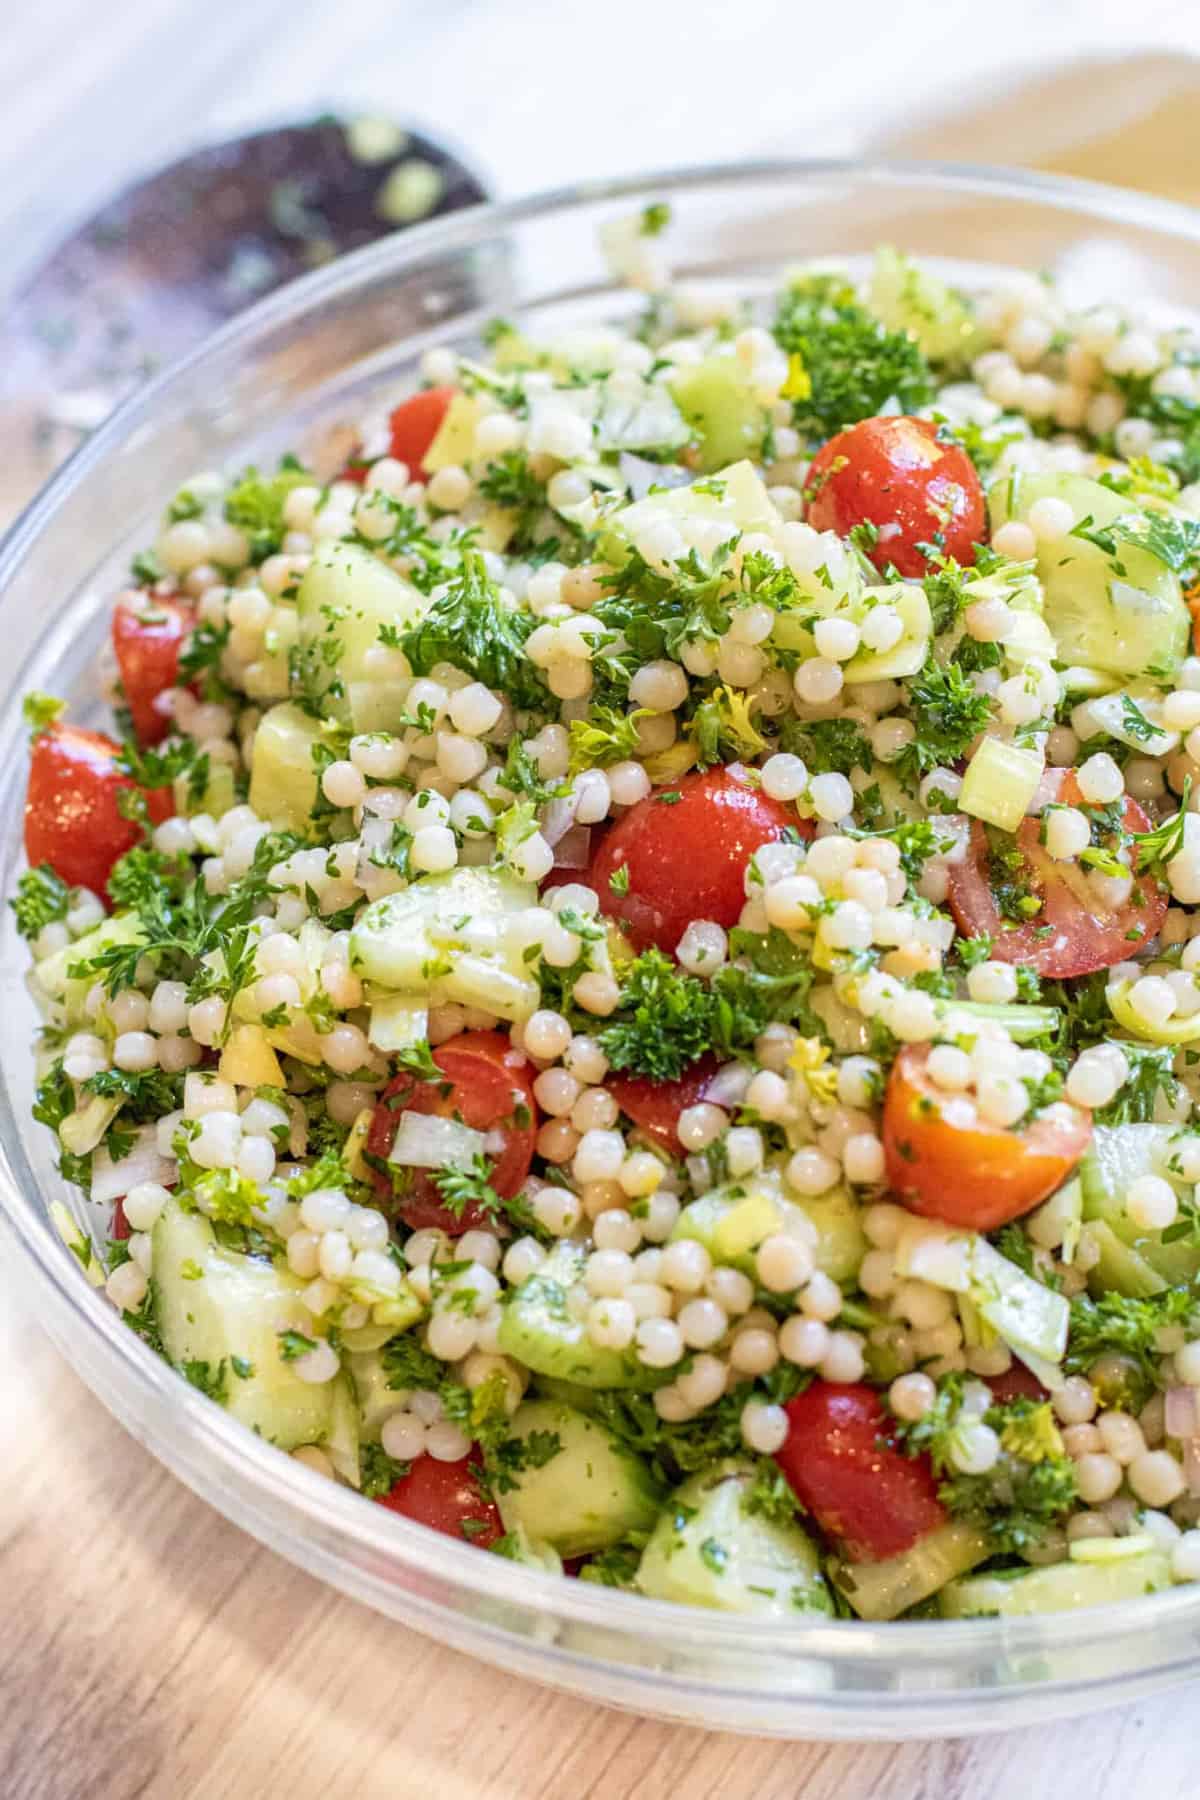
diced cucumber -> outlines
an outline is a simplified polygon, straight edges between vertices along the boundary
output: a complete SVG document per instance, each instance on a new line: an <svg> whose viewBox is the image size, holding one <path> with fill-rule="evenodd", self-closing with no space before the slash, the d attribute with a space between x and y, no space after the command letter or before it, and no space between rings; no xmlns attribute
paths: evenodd
<svg viewBox="0 0 1200 1800"><path fill-rule="evenodd" d="M820 1196L811 1196L795 1203L797 1209L816 1229L817 1236L814 1251L816 1267L840 1285L848 1284L857 1273L868 1247L862 1223L862 1206L847 1187L836 1186Z"/></svg>
<svg viewBox="0 0 1200 1800"><path fill-rule="evenodd" d="M813 987L808 998L809 1007L820 1019L826 1035L839 1055L864 1054L868 1052L871 1040L870 1024L862 1013L848 1006L839 996L832 984L821 983Z"/></svg>
<svg viewBox="0 0 1200 1800"><path fill-rule="evenodd" d="M980 344L981 332L967 298L890 246L881 246L876 252L867 298L870 309L890 330L905 332L931 361L955 367L968 365Z"/></svg>
<svg viewBox="0 0 1200 1800"><path fill-rule="evenodd" d="M360 1451L361 1436L359 1412L352 1385L346 1374L342 1373L331 1383L332 1399L330 1422L324 1438L324 1447L337 1475L350 1486L357 1489L361 1484Z"/></svg>
<svg viewBox="0 0 1200 1800"><path fill-rule="evenodd" d="M223 1249L217 1244L211 1224L199 1213L186 1211L172 1198L164 1208L153 1230L153 1265L159 1322L165 1353L176 1367L203 1363L214 1381L223 1365L225 1408L253 1430L284 1449L325 1440L333 1421L334 1383L314 1384L303 1381L280 1355L280 1332L290 1329L312 1335L312 1316L301 1300L304 1282L276 1264Z"/></svg>
<svg viewBox="0 0 1200 1800"><path fill-rule="evenodd" d="M715 471L746 457L757 457L768 425L765 407L755 399L748 376L730 349L727 354L715 353L692 365L685 365L673 380L671 390L683 415L700 440L700 467L705 471Z"/></svg>
<svg viewBox="0 0 1200 1800"><path fill-rule="evenodd" d="M856 1273L867 1247L861 1223L861 1207L847 1188L838 1187L823 1195L796 1200L785 1195L780 1169L771 1166L754 1175L713 1189L690 1202L678 1216L670 1240L693 1239L703 1244L713 1261L754 1275L754 1251L767 1237L780 1232L797 1236L812 1249L817 1268L842 1284Z"/></svg>
<svg viewBox="0 0 1200 1800"><path fill-rule="evenodd" d="M663 1497L647 1466L595 1420L556 1400L534 1400L523 1402L511 1420L510 1438L529 1446L520 1466L507 1475L513 1486L498 1493L497 1501L506 1530L524 1530L532 1541L546 1543L566 1558L605 1549L636 1532L648 1531L654 1523Z"/></svg>
<svg viewBox="0 0 1200 1800"><path fill-rule="evenodd" d="M313 751L325 739L320 723L289 701L268 709L256 729L252 752L249 802L257 814L278 829L302 831L307 826L318 793L318 774Z"/></svg>
<svg viewBox="0 0 1200 1800"><path fill-rule="evenodd" d="M1112 1283L1124 1292L1157 1292L1164 1286L1185 1281L1200 1272L1200 1249L1186 1239L1163 1243L1162 1233L1137 1226L1125 1207L1130 1185L1143 1175L1154 1174L1170 1182L1180 1197L1190 1197L1192 1188L1172 1166L1172 1148L1183 1135L1177 1126L1146 1123L1096 1127L1079 1171L1083 1196L1083 1216L1094 1242L1100 1245L1107 1273L1115 1278ZM1122 1258L1095 1228L1102 1223L1119 1243L1134 1253L1134 1259ZM1155 1287L1147 1287L1146 1267L1161 1278Z"/></svg>
<svg viewBox="0 0 1200 1800"><path fill-rule="evenodd" d="M353 1352L347 1359L347 1369L352 1382L360 1420L361 1435L364 1441L377 1442L383 1423L396 1412L405 1409L408 1395L389 1386L388 1374L378 1350Z"/></svg>
<svg viewBox="0 0 1200 1800"><path fill-rule="evenodd" d="M1134 984L1130 979L1109 982L1106 988L1106 1002L1115 1021L1135 1038L1160 1045L1181 1045L1191 1043L1200 1038L1200 1013L1178 1018L1171 1018L1161 1024L1152 1024L1146 1021L1132 1004L1131 995Z"/></svg>
<svg viewBox="0 0 1200 1800"><path fill-rule="evenodd" d="M959 802L962 812L1011 833L1015 832L1028 812L1044 770L1044 756L1041 751L1012 744L987 735L980 744L964 773Z"/></svg>
<svg viewBox="0 0 1200 1800"><path fill-rule="evenodd" d="M483 868L462 867L443 875L429 876L369 904L356 923L351 934L350 963L365 979L384 989L402 992L411 1003L417 996L431 1004L458 1003L477 1007L516 1022L529 1016L539 1003L539 990L521 957L507 954L500 931L490 948L485 941L488 920L499 926L505 918L536 904L536 888L506 873Z"/></svg>
<svg viewBox="0 0 1200 1800"><path fill-rule="evenodd" d="M392 729L402 711L409 684L408 673L382 678L371 670L372 653L382 649L381 629L403 630L415 623L428 604L421 594L379 558L359 546L335 540L317 548L300 583L297 600L301 640L312 686L322 694L329 715L361 732Z"/></svg>
<svg viewBox="0 0 1200 1800"><path fill-rule="evenodd" d="M203 812L218 820L238 802L233 768L226 762L210 762L206 779L199 793L193 794L190 774L186 772L176 777L173 786L175 809L178 814L190 817Z"/></svg>
<svg viewBox="0 0 1200 1800"><path fill-rule="evenodd" d="M1111 671L1121 677L1149 676L1168 682L1188 649L1190 622L1177 575L1140 545L1119 540L1113 555L1091 540L1072 535L1051 541L1038 541L1037 568L1045 589L1045 620L1055 638L1060 662ZM991 530L1011 518L1025 519L1033 503L1046 496L1061 499L1071 507L1077 526L1090 517L1092 530L1105 530L1118 520L1142 518L1126 498L1083 476L1060 473L1039 475L1020 473L994 484L988 496Z"/></svg>
<svg viewBox="0 0 1200 1800"><path fill-rule="evenodd" d="M854 1564L839 1562L830 1569L830 1579L861 1619L876 1621L892 1620L942 1589L946 1583L980 1563L992 1553L991 1541L978 1528L962 1520L951 1520L917 1541L909 1550L886 1560Z"/></svg>
<svg viewBox="0 0 1200 1800"><path fill-rule="evenodd" d="M988 1003L955 1000L935 1002L938 1018L943 1020L962 1014L969 1020L974 1019L1001 1024L1015 1043L1025 1043L1056 1031L1061 1015L1057 1007L1017 1003Z"/></svg>
<svg viewBox="0 0 1200 1800"><path fill-rule="evenodd" d="M1082 1182L1076 1174L1035 1210L1026 1223L1038 1222L1036 1241L1040 1244L1058 1245L1064 1262L1073 1261L1081 1230L1083 1213Z"/></svg>
<svg viewBox="0 0 1200 1800"><path fill-rule="evenodd" d="M1072 724L1078 736L1088 739L1098 735L1107 735L1142 757L1161 758L1173 752L1180 743L1180 731L1167 729L1162 722L1162 698L1158 691L1147 684L1134 684L1129 688L1104 694L1089 700L1072 715Z"/></svg>
<svg viewBox="0 0 1200 1800"><path fill-rule="evenodd" d="M783 522L758 473L748 460L740 460L716 472L702 482L647 496L616 511L605 520L600 547L605 558L617 565L624 561L634 540L648 522L663 515L676 520L691 518L720 521L728 525L730 537L739 532L763 531L773 535Z"/></svg>
<svg viewBox="0 0 1200 1800"><path fill-rule="evenodd" d="M58 1128L59 1140L65 1149L75 1156L83 1156L96 1149L119 1113L123 1103L122 1098L94 1095L75 1111L64 1117Z"/></svg>
<svg viewBox="0 0 1200 1800"><path fill-rule="evenodd" d="M773 1520L748 1510L745 1501L757 1474L752 1463L732 1459L693 1476L671 1495L643 1551L635 1582L648 1597L739 1613L791 1618L800 1613L833 1613L832 1599L821 1573L817 1550L798 1523Z"/></svg>
<svg viewBox="0 0 1200 1800"><path fill-rule="evenodd" d="M1070 1561L1008 1575L981 1575L953 1581L942 1590L939 1607L944 1618L1023 1616L1037 1613L1063 1611L1112 1604L1164 1589L1171 1583L1169 1558L1160 1548L1150 1548L1137 1555L1104 1564Z"/></svg>
<svg viewBox="0 0 1200 1800"><path fill-rule="evenodd" d="M859 650L842 667L846 686L902 678L916 674L925 662L932 633L932 618L927 597L919 585L897 584L889 587L868 589L863 608L871 604L886 604L898 614L903 628L901 637L891 649L884 651Z"/></svg>
<svg viewBox="0 0 1200 1800"><path fill-rule="evenodd" d="M558 1551L547 1543L533 1540L521 1525L506 1533L505 1554L514 1562L543 1572L560 1576L563 1574L563 1560Z"/></svg>
<svg viewBox="0 0 1200 1800"><path fill-rule="evenodd" d="M82 1025L88 1022L84 1008L87 997L97 978L93 976L72 977L69 972L72 968L87 962L107 949L147 941L145 928L137 914L126 912L112 915L62 949L42 958L35 964L32 979L36 992L52 1003L53 1009L65 1025Z"/></svg>
<svg viewBox="0 0 1200 1800"><path fill-rule="evenodd" d="M783 1228L784 1212L776 1181L759 1183L746 1181L715 1188L693 1200L682 1210L670 1234L672 1241L687 1239L701 1242L714 1262L753 1271L753 1253L760 1243Z"/></svg>
<svg viewBox="0 0 1200 1800"><path fill-rule="evenodd" d="M806 602L803 611L785 611L778 616L771 635L772 643L789 655L807 659L817 654L813 627L820 617L837 617L861 626L872 609L885 604L898 615L903 632L892 648L876 652L864 647L842 666L846 685L904 678L916 673L926 661L933 626L928 601L921 587L902 583L865 588L857 564L844 560L832 586L817 575L799 578ZM884 771L874 772L886 801L899 795L899 784ZM911 815L912 802L907 800L898 809Z"/></svg>
<svg viewBox="0 0 1200 1800"><path fill-rule="evenodd" d="M1138 1251L1121 1241L1106 1220L1096 1219L1082 1227L1088 1244L1096 1249L1096 1261L1088 1272L1088 1284L1092 1294L1099 1295L1112 1291L1133 1297L1148 1297L1164 1291L1169 1284Z"/></svg>
<svg viewBox="0 0 1200 1800"><path fill-rule="evenodd" d="M568 1295L574 1287L582 1291L583 1251L580 1247L566 1242L557 1245L541 1266L505 1298L497 1338L500 1351L539 1375L575 1383L583 1387L645 1389L656 1386L656 1376L630 1352L593 1345L580 1318L568 1306Z"/></svg>
<svg viewBox="0 0 1200 1800"><path fill-rule="evenodd" d="M392 1054L426 1038L428 1029L428 1008L422 995L394 994L378 999L371 1005L368 1038L373 1047L387 1054Z"/></svg>
<svg viewBox="0 0 1200 1800"><path fill-rule="evenodd" d="M1065 1298L1032 1278L1003 1256L983 1236L914 1217L903 1223L895 1251L895 1268L902 1277L919 1279L958 1294L965 1294L988 1324L1048 1387L1061 1384L1059 1365L1065 1352L1070 1308Z"/></svg>

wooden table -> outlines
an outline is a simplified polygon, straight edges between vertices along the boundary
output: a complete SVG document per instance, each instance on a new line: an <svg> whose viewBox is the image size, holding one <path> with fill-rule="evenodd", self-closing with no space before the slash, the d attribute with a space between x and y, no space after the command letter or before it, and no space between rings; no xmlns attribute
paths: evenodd
<svg viewBox="0 0 1200 1800"><path fill-rule="evenodd" d="M341 1599L255 1544L190 1495L114 1424L47 1343L0 1271L0 1353L8 1373L0 1416L0 1788L2 1800L322 1800L330 1796L605 1800L742 1800L1024 1800L1053 1792L1061 1800L1190 1800L1200 1789L1194 1746L1199 1685L1093 1720L993 1738L907 1745L781 1745L644 1722L529 1686L443 1650ZM601 11L515 1L268 0L220 10L208 0L131 0L100 15L83 0L42 0L5 23L0 79L0 225L10 260L32 252L127 173L198 137L338 99L443 127L506 192L607 170L773 151L843 152L923 123L922 148L971 153L972 134L928 127L929 117L965 91L992 88L1004 45L1027 66L1088 50L1200 48L1191 0L1142 0L1132 24L1127 0L1008 0L1002 33L983 29L978 0L942 0L925 8L861 0L846 34L836 10L765 0L710 6L706 0L611 0ZM979 141L993 159L1061 161L1070 136L1059 107L1035 123L1004 116ZM1111 74L1076 84L1116 124L1133 88ZM1087 167L1127 166L1136 142L1088 148Z"/></svg>

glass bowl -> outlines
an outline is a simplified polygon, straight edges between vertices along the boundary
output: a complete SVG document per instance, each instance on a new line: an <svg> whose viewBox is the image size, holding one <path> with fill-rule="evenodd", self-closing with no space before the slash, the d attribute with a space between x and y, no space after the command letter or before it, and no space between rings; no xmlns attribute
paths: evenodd
<svg viewBox="0 0 1200 1800"><path fill-rule="evenodd" d="M961 279L1016 266L1053 269L1076 298L1127 298L1166 317L1180 317L1200 285L1200 215L1173 204L1097 186L968 167L782 162L679 172L582 188L456 215L356 254L275 294L129 402L71 460L10 531L0 551L6 670L0 728L0 793L6 894L16 877L26 759L18 697L29 686L69 695L76 718L100 711L96 666L111 598L167 495L197 469L266 458L362 413L378 384L400 384L426 346L446 338L470 342L490 316L532 316L542 325L626 316L642 302L615 288L596 243L599 222L664 198L672 204L671 252L678 275L703 286L759 290L790 260L863 258L880 241L930 257ZM307 1570L401 1622L513 1672L639 1712L714 1727L790 1737L905 1737L999 1729L1135 1698L1200 1669L1200 1586L1110 1608L1024 1619L872 1625L840 1621L775 1624L673 1606L535 1572L446 1539L333 1485L262 1442L181 1381L126 1328L101 1294L89 1288L49 1221L50 1200L63 1198L98 1241L105 1225L56 1175L49 1133L31 1120L33 1009L24 985L25 952L6 920L0 956L7 1025L0 1054L0 1216L8 1259L47 1331L106 1406L174 1473L236 1523Z"/></svg>

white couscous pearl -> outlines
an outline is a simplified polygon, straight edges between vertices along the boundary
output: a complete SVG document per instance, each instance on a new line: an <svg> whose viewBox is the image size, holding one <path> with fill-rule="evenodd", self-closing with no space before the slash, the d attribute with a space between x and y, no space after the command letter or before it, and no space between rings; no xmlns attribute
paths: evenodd
<svg viewBox="0 0 1200 1800"><path fill-rule="evenodd" d="M771 1455L780 1450L787 1439L789 1426L787 1413L782 1406L758 1400L751 1400L744 1406L741 1416L741 1433L746 1446L761 1455Z"/></svg>

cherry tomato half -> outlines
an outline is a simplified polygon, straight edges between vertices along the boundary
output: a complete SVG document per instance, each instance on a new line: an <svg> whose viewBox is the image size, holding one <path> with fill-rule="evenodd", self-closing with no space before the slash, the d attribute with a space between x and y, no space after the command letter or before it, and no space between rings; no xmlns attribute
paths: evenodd
<svg viewBox="0 0 1200 1800"><path fill-rule="evenodd" d="M433 1052L433 1060L446 1077L446 1085L424 1082L404 1071L386 1086L374 1111L367 1138L368 1153L385 1161L391 1149L401 1113L407 1111L457 1118L476 1131L500 1130L504 1143L492 1162L489 1183L501 1198L512 1198L520 1189L531 1167L538 1127L531 1066L504 1034L475 1030L452 1039ZM405 1223L413 1229L439 1227L452 1236L492 1223L478 1207L468 1206L459 1219L446 1207L431 1176L414 1169L412 1183L400 1199L399 1212ZM393 1198L389 1176L373 1169L372 1180L384 1199Z"/></svg>
<svg viewBox="0 0 1200 1800"><path fill-rule="evenodd" d="M33 739L25 810L24 841L30 866L45 862L69 885L81 885L103 896L113 864L142 837L139 824L120 815L117 795L138 785L117 766L118 744L102 734L57 722ZM157 789L146 793L148 816L153 823L161 823L174 809L170 789Z"/></svg>
<svg viewBox="0 0 1200 1800"><path fill-rule="evenodd" d="M996 960L1027 966L1043 977L1064 979L1106 968L1126 959L1158 934L1168 906L1168 892L1151 876L1139 877L1127 901L1110 910L1102 904L1086 871L1078 863L1053 861L1041 841L1042 820L1035 816L1024 819L1011 842L1021 858L1020 864L1003 870L1006 880L1028 889L1043 903L1029 923L1016 925L1001 917L994 895L988 833L980 821L973 824L969 854L949 870L948 901L962 933L987 936L993 940L991 954ZM1050 802L1077 806L1083 804L1073 770L1049 771L1043 789ZM1148 816L1133 799L1125 797L1121 819L1125 832L1143 832L1151 828Z"/></svg>
<svg viewBox="0 0 1200 1800"><path fill-rule="evenodd" d="M476 1453L450 1463L423 1454L412 1463L410 1474L399 1479L387 1494L378 1497L378 1503L430 1528L467 1541L481 1548L488 1548L503 1535L503 1525L496 1504L487 1497L480 1483L480 1466Z"/></svg>
<svg viewBox="0 0 1200 1800"><path fill-rule="evenodd" d="M821 448L812 462L806 485L808 522L817 530L832 530L845 538L856 525L874 525L879 537L866 554L881 572L892 566L903 576L921 576L927 572L927 559L918 546L933 543L964 566L974 562L974 545L983 538L987 514L981 484L971 459L960 445L939 439L939 427L927 420L900 416L865 419L835 435Z"/></svg>
<svg viewBox="0 0 1200 1800"><path fill-rule="evenodd" d="M655 1081L645 1077L613 1073L605 1077L605 1085L625 1115L643 1131L675 1155L679 1153L678 1122L683 1110L700 1102L719 1065L714 1055L704 1055L676 1081Z"/></svg>
<svg viewBox="0 0 1200 1800"><path fill-rule="evenodd" d="M1033 1373L1025 1365L1014 1359L1007 1370L1001 1375L983 1377L997 1405L1003 1405L1019 1398L1027 1398L1042 1403L1050 1398L1049 1392Z"/></svg>
<svg viewBox="0 0 1200 1800"><path fill-rule="evenodd" d="M790 1434L775 1459L802 1504L827 1534L838 1541L850 1561L880 1561L900 1554L946 1521L928 1457L907 1457L891 1442L894 1422L877 1392L863 1384L834 1384L818 1379L786 1405Z"/></svg>
<svg viewBox="0 0 1200 1800"><path fill-rule="evenodd" d="M737 923L745 900L744 875L747 862L758 848L781 837L788 828L810 837L814 827L729 768L718 767L683 777L675 786L654 792L633 806L606 834L594 858L587 880L600 896L601 911L619 922L637 952L655 945L671 956L693 919L712 920L727 930Z"/></svg>
<svg viewBox="0 0 1200 1800"><path fill-rule="evenodd" d="M908 1045L900 1052L889 1077L884 1101L883 1134L888 1181L902 1203L915 1213L986 1233L1030 1211L1065 1181L1086 1150L1091 1138L1091 1115L1065 1101L1057 1102L1020 1129L989 1124L977 1116L972 1106L968 1123L958 1124L955 1115L970 1105L965 1096L948 1094L927 1078L928 1045Z"/></svg>
<svg viewBox="0 0 1200 1800"><path fill-rule="evenodd" d="M120 674L121 685L139 743L146 746L157 743L166 734L171 722L161 697L177 684L180 650L194 623L194 610L178 602L140 593L118 602L113 612L112 639Z"/></svg>
<svg viewBox="0 0 1200 1800"><path fill-rule="evenodd" d="M457 392L454 387L446 386L423 390L398 405L390 414L390 455L408 466L411 481L424 481L423 461Z"/></svg>

